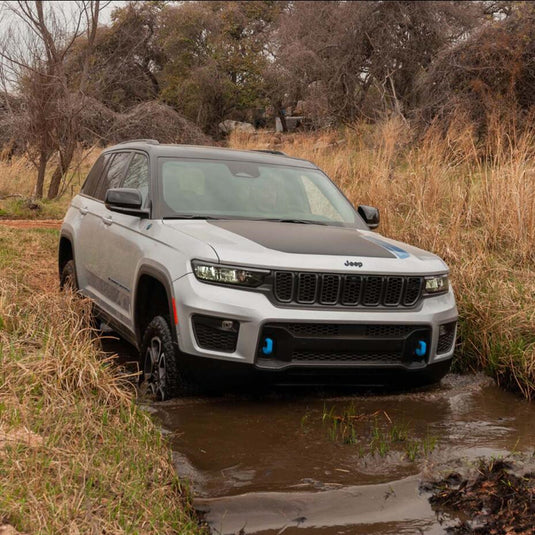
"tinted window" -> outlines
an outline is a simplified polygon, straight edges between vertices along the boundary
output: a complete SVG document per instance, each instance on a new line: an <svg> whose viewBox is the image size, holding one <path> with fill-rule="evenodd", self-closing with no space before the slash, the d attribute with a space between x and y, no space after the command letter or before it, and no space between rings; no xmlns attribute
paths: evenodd
<svg viewBox="0 0 535 535"><path fill-rule="evenodd" d="M90 171L82 187L81 192L86 195L94 197L96 192L99 180L103 171L104 170L109 159L109 154L102 154L97 160Z"/></svg>
<svg viewBox="0 0 535 535"><path fill-rule="evenodd" d="M97 189L97 193L95 196L100 200L104 200L106 191L109 189L119 187L125 171L126 166L130 158L131 154L130 152L122 152L111 155L111 160L104 175L101 180Z"/></svg>
<svg viewBox="0 0 535 535"><path fill-rule="evenodd" d="M135 153L130 164L124 181L122 187L138 189L141 192L144 204L148 195L149 185L149 173L148 158L144 155L139 153Z"/></svg>

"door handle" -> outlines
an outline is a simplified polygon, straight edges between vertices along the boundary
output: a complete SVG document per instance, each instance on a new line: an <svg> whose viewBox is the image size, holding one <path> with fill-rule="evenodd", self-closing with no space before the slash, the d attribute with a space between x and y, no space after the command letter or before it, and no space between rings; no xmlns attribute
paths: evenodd
<svg viewBox="0 0 535 535"><path fill-rule="evenodd" d="M104 216L106 217L102 217L102 221L103 221L105 225L111 225L113 221L112 216Z"/></svg>
<svg viewBox="0 0 535 535"><path fill-rule="evenodd" d="M88 208L86 207L79 207L79 212L80 210L81 215L86 215L88 212Z"/></svg>

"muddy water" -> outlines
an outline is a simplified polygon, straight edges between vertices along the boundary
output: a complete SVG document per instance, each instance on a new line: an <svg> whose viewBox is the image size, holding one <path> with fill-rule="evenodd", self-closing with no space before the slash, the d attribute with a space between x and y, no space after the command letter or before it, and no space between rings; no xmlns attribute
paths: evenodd
<svg viewBox="0 0 535 535"><path fill-rule="evenodd" d="M269 534L307 532L317 534L354 533L364 534L441 533L452 519L431 509L426 496L419 491L419 482L425 474L456 468L461 458L470 460L480 456L505 455L513 451L532 451L535 441L535 406L499 389L487 378L450 375L438 387L407 393L377 393L319 392L308 390L273 390L266 394L195 398L153 404L150 408L170 437L178 473L192 482L196 507L204 512L213 532L222 534L247 533ZM348 412L355 429L351 445L340 433L340 416ZM405 435L395 442L392 429L402 429Z"/></svg>

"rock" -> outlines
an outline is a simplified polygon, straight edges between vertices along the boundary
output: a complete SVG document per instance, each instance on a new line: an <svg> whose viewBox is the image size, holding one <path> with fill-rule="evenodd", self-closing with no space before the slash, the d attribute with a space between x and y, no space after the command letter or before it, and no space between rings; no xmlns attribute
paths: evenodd
<svg viewBox="0 0 535 535"><path fill-rule="evenodd" d="M306 126L309 121L306 117L302 116L286 116L285 119L288 132L293 132L293 131L301 129ZM278 133L283 131L282 123L279 117L276 117L275 122L275 128Z"/></svg>
<svg viewBox="0 0 535 535"><path fill-rule="evenodd" d="M257 132L254 127L251 123L230 120L226 120L218 124L219 131L224 134L229 134L232 132L250 133L253 134Z"/></svg>
<svg viewBox="0 0 535 535"><path fill-rule="evenodd" d="M0 525L0 535L23 535L12 526L8 524L4 524Z"/></svg>

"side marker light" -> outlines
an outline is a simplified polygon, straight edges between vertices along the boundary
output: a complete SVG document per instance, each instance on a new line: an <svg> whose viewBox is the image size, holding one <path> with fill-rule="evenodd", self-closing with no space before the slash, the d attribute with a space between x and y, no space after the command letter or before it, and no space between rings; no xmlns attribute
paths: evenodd
<svg viewBox="0 0 535 535"><path fill-rule="evenodd" d="M175 325L178 325L178 318L176 306L175 298L172 298L172 304L174 320Z"/></svg>

